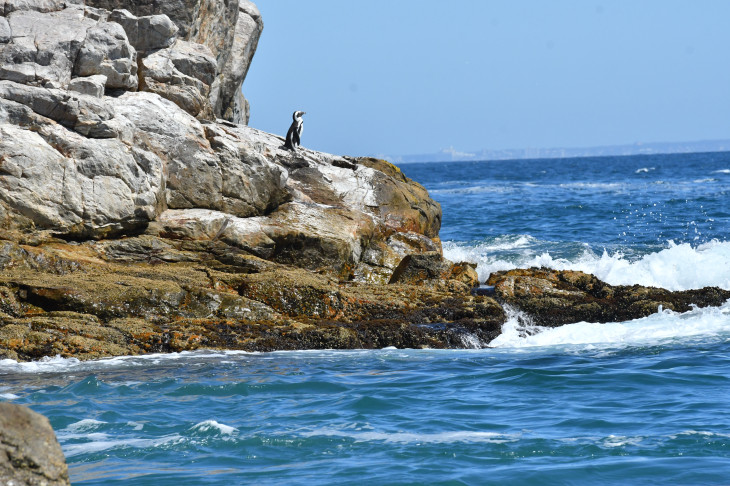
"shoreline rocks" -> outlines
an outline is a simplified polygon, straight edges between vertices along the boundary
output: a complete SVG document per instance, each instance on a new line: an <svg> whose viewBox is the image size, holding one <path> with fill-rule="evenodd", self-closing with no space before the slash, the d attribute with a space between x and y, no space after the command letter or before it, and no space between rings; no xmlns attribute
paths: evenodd
<svg viewBox="0 0 730 486"><path fill-rule="evenodd" d="M375 158L338 156L306 149L285 150L282 137L246 126L249 106L240 90L263 28L260 12L249 0L0 0L0 357L28 360L57 355L87 359L118 355L214 348L268 351L275 349L485 346L500 333L506 319L505 302L533 314L543 325L560 325L576 319L627 319L664 309L686 310L690 304L718 305L728 294L718 288L676 294L656 289L612 287L583 274L533 269L493 274L494 296L471 291L479 284L473 265L444 260L440 241L441 207L424 188L390 163Z"/></svg>
<svg viewBox="0 0 730 486"><path fill-rule="evenodd" d="M512 305L532 316L534 324L551 327L583 321L600 323L626 321L648 316L662 310L669 310L677 312L687 312L694 307L720 306L730 298L730 291L714 287L682 291L669 291L664 289L637 285L629 286L611 286L592 275L577 271L559 271L542 268L531 268L496 272L488 277L487 284L495 287L495 297L502 302Z"/></svg>

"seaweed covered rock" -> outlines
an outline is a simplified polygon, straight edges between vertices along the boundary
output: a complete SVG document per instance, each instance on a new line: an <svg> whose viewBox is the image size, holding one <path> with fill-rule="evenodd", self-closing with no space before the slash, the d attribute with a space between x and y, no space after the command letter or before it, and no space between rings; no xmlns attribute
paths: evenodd
<svg viewBox="0 0 730 486"><path fill-rule="evenodd" d="M265 260L221 241L171 240L145 235L136 237L74 244L54 240L31 247L6 241L0 245L0 357L23 360L59 355L87 359L107 356L213 348L259 351L311 348L429 347L433 348L483 346L498 335L505 318L503 309L491 298L471 295L463 284L436 286L395 284L383 285L341 280L328 275Z"/></svg>
<svg viewBox="0 0 730 486"><path fill-rule="evenodd" d="M66 461L54 432L47 418L23 406L9 403L0 403L0 485L32 485L63 486L70 485Z"/></svg>
<svg viewBox="0 0 730 486"><path fill-rule="evenodd" d="M664 289L637 285L629 286L611 286L592 275L577 271L560 271L543 268L530 268L496 272L489 277L486 284L494 286L497 298L530 314L537 325L554 326L583 321L594 322L611 322L624 321L644 317L663 309L679 312L689 311L695 305L701 307L721 305L730 298L730 291L712 287L694 290L672 292Z"/></svg>

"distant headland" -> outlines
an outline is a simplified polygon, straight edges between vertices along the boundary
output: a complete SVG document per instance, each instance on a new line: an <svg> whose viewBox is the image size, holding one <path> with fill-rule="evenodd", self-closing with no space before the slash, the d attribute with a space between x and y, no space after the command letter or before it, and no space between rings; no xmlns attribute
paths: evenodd
<svg viewBox="0 0 730 486"><path fill-rule="evenodd" d="M450 147L435 153L426 154L396 155L378 154L377 156L392 163L399 164L426 162L470 161L491 161L525 159L552 159L586 157L646 155L682 153L717 152L730 151L730 139L724 140L711 140L687 142L658 142L646 143L638 142L630 144L589 147L528 148L516 149L484 149L477 151L464 151Z"/></svg>

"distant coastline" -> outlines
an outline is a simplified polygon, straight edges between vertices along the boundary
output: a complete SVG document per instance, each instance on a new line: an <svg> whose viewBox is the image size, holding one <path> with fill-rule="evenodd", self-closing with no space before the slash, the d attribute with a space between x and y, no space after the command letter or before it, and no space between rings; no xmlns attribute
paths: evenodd
<svg viewBox="0 0 730 486"><path fill-rule="evenodd" d="M730 151L730 139L688 142L644 143L593 147L571 148L537 148L493 150L485 149L474 152L468 152L460 151L451 147L436 153L427 154L399 155L393 156L380 154L376 156L395 164L401 164L426 162L471 161L492 161L526 159L551 159L585 157L645 155L708 152L723 152Z"/></svg>

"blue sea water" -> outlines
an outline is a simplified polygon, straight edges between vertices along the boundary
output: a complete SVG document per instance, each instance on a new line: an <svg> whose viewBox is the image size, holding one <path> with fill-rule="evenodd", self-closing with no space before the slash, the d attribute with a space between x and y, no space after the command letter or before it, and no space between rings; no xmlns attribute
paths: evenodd
<svg viewBox="0 0 730 486"><path fill-rule="evenodd" d="M511 308L501 336L488 349L448 350L303 351L266 353L202 352L107 359L89 362L58 358L31 363L0 361L0 399L26 404L49 417L68 459L73 484L197 485L202 484L578 484L729 484L730 472L730 302L722 306L679 313L663 310L640 320L602 324L583 322L547 330L531 324L530 318ZM588 271L613 284L656 285L677 290L714 285L730 290L730 153L552 160L411 164L401 167L408 176L422 183L443 206L443 249L449 259L475 261L482 278L496 270L537 265Z"/></svg>

